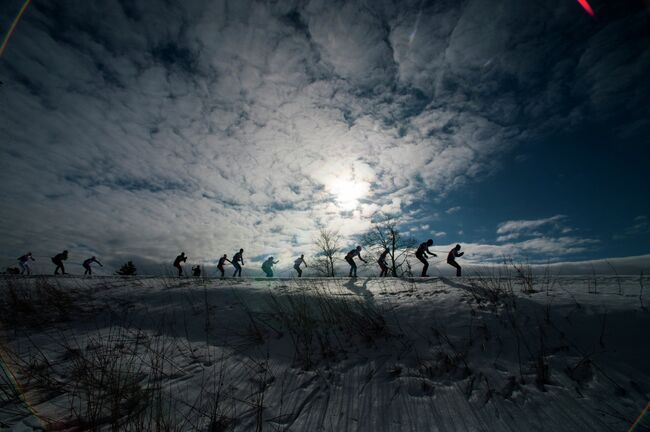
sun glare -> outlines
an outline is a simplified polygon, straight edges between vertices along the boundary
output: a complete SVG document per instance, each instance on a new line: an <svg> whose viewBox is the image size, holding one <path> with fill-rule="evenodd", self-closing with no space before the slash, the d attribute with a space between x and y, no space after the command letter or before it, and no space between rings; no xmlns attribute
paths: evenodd
<svg viewBox="0 0 650 432"><path fill-rule="evenodd" d="M338 207L345 211L349 211L354 209L359 205L359 200L365 196L368 190L368 184L364 182L360 182L345 180L340 180L336 179L332 184L330 188L331 193L335 195Z"/></svg>

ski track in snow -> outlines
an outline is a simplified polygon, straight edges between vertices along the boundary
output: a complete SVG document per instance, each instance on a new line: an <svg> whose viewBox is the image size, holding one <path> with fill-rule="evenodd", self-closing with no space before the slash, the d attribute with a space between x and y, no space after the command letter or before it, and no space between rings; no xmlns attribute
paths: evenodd
<svg viewBox="0 0 650 432"><path fill-rule="evenodd" d="M65 384L75 372L73 366L82 353L89 359L105 345L113 355L137 359L162 358L159 383L178 418L193 417L184 430L208 430L208 419L196 414L219 399L219 411L236 431L264 430L293 431L626 431L650 397L650 313L640 306L638 277L557 277L552 284L536 279L536 293L524 293L518 279L501 280L502 287L511 284L513 289L496 298L489 282L478 278L406 280L399 279L263 280L140 278L55 278L3 279L3 290L12 285L24 290L44 281L69 294L75 307L65 319L43 317L42 323L5 321L1 336L6 353L4 367L12 372L23 389L23 405L4 401L0 406L0 430L40 430L46 422L58 422L63 430L77 430ZM43 391L15 361L46 357L50 379L61 384L61 390ZM151 385L152 363L136 363L138 381L143 388ZM650 420L645 419L636 431L650 427ZM325 310L334 311L327 321Z"/></svg>

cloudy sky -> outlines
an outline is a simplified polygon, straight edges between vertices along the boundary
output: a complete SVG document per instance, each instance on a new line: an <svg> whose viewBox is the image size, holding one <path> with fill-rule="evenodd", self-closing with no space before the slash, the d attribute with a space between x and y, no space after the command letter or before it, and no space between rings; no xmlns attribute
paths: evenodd
<svg viewBox="0 0 650 432"><path fill-rule="evenodd" d="M421 241L432 237L440 251L457 242L464 244L469 261L490 261L505 255L541 261L567 261L650 254L650 79L650 2L591 0L596 16L591 18L575 0L355 1L221 1L215 0L90 2L83 0L33 0L0 59L0 254L5 262L31 249L36 256L50 256L66 247L77 260L90 253L115 264L126 259L166 263L183 249L194 262L205 262L243 247L251 261L273 255L287 262L299 253L314 254L313 239L319 226L339 229L347 250L379 214L398 214L402 229ZM0 10L0 30L6 32L24 1L3 0Z"/></svg>

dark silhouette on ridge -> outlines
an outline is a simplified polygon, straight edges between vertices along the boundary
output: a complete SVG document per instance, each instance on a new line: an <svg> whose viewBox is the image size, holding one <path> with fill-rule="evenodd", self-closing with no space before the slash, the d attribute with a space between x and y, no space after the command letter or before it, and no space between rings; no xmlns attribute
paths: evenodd
<svg viewBox="0 0 650 432"><path fill-rule="evenodd" d="M240 278L241 276L242 267L240 266L244 265L243 255L244 249L242 248L233 256L233 260L231 262L235 268L235 273L234 271L233 277L237 277L238 274ZM241 265L238 263L241 262Z"/></svg>
<svg viewBox="0 0 650 432"><path fill-rule="evenodd" d="M349 252L345 257L345 260L349 263L350 267L349 277L357 277L357 266L353 259L356 256L365 263L368 263L360 255L360 251L362 250L362 246L358 246Z"/></svg>
<svg viewBox="0 0 650 432"><path fill-rule="evenodd" d="M201 269L200 265L195 265L197 266L192 267L192 275L195 277L200 277L201 275Z"/></svg>
<svg viewBox="0 0 650 432"><path fill-rule="evenodd" d="M389 253L390 251L387 247L383 253L381 254L377 262L381 269L380 276L381 277L386 277L388 272L389 268L386 262L386 257Z"/></svg>
<svg viewBox="0 0 650 432"><path fill-rule="evenodd" d="M302 254L299 258L294 261L294 265L293 267L298 273L298 277L301 277L302 275L302 271L300 267L301 264L304 264L306 268L307 266L307 265L304 259L304 254Z"/></svg>
<svg viewBox="0 0 650 432"><path fill-rule="evenodd" d="M178 269L178 275L180 278L183 274L183 269L180 263L182 262L186 262L187 260L187 256L185 256L184 252L180 252L182 253L176 257L173 263L173 266Z"/></svg>
<svg viewBox="0 0 650 432"><path fill-rule="evenodd" d="M224 265L226 261L232 264L232 262L231 261L227 259L227 254L224 254L219 260L217 266L217 267L221 274L221 278L223 278L225 274L224 267Z"/></svg>
<svg viewBox="0 0 650 432"><path fill-rule="evenodd" d="M461 248L461 244L457 244L453 249L451 249L448 255L447 259L447 263L452 266L456 268L456 276L459 277L461 276L461 267L455 260L456 257L460 257L464 255L464 252L459 252Z"/></svg>
<svg viewBox="0 0 650 432"><path fill-rule="evenodd" d="M280 261L276 261L275 262L274 257L270 256L267 260L263 262L262 267L261 267L264 272L266 275L266 277L273 277L273 272L272 267L273 265L278 263Z"/></svg>
<svg viewBox="0 0 650 432"><path fill-rule="evenodd" d="M61 270L63 275L68 274L65 272L65 268L63 262L65 260L67 260L68 256L68 252L69 251L65 250L63 252L58 254L51 258L52 261L56 266L54 273L54 275L58 275L59 273L59 269Z"/></svg>
<svg viewBox="0 0 650 432"><path fill-rule="evenodd" d="M427 272L429 265L427 258L429 254L434 257L438 256L427 248L433 245L433 239L429 239L425 242L421 243L416 252L415 256L424 264L421 275L423 277L428 277Z"/></svg>
<svg viewBox="0 0 650 432"><path fill-rule="evenodd" d="M20 273L22 276L26 271L28 276L31 274L31 268L30 261L35 261L35 260L32 255L32 252L28 252L27 254L23 255L17 259L19 263L19 265L22 271Z"/></svg>
<svg viewBox="0 0 650 432"><path fill-rule="evenodd" d="M90 265L94 262L100 265L100 268L104 266L97 260L95 256L93 256L90 258L85 260L82 264L85 270L84 275L92 275L92 269Z"/></svg>

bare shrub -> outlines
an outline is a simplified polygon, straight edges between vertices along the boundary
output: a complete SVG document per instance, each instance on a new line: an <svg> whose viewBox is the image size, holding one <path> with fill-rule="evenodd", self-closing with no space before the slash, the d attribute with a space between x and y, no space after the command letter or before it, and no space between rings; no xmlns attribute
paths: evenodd
<svg viewBox="0 0 650 432"><path fill-rule="evenodd" d="M418 244L413 237L405 237L399 229L398 222L395 218L385 216L374 222L372 228L362 236L362 243L372 249L377 256L387 249L389 250L387 262L393 276L406 276L410 275L410 266L407 265L408 250Z"/></svg>
<svg viewBox="0 0 650 432"><path fill-rule="evenodd" d="M3 279L4 286L0 290L0 323L10 327L41 327L51 323L68 321L72 313L78 313L79 309L71 293L63 289L56 283L52 283L50 279L43 277L35 279Z"/></svg>
<svg viewBox="0 0 650 432"><path fill-rule="evenodd" d="M321 228L315 242L321 255L315 259L312 267L320 274L327 277L335 277L335 267L334 263L335 259L335 255L340 251L340 243L341 237L338 231Z"/></svg>
<svg viewBox="0 0 650 432"><path fill-rule="evenodd" d="M268 304L275 320L287 331L293 342L296 360L306 369L310 369L321 359L335 360L337 353L345 353L347 344L356 339L373 345L378 337L390 337L390 332L382 312L375 305L357 297L341 296L336 289L332 289L321 283L312 282L311 287L301 286L299 294L290 294L278 295L271 293Z"/></svg>

